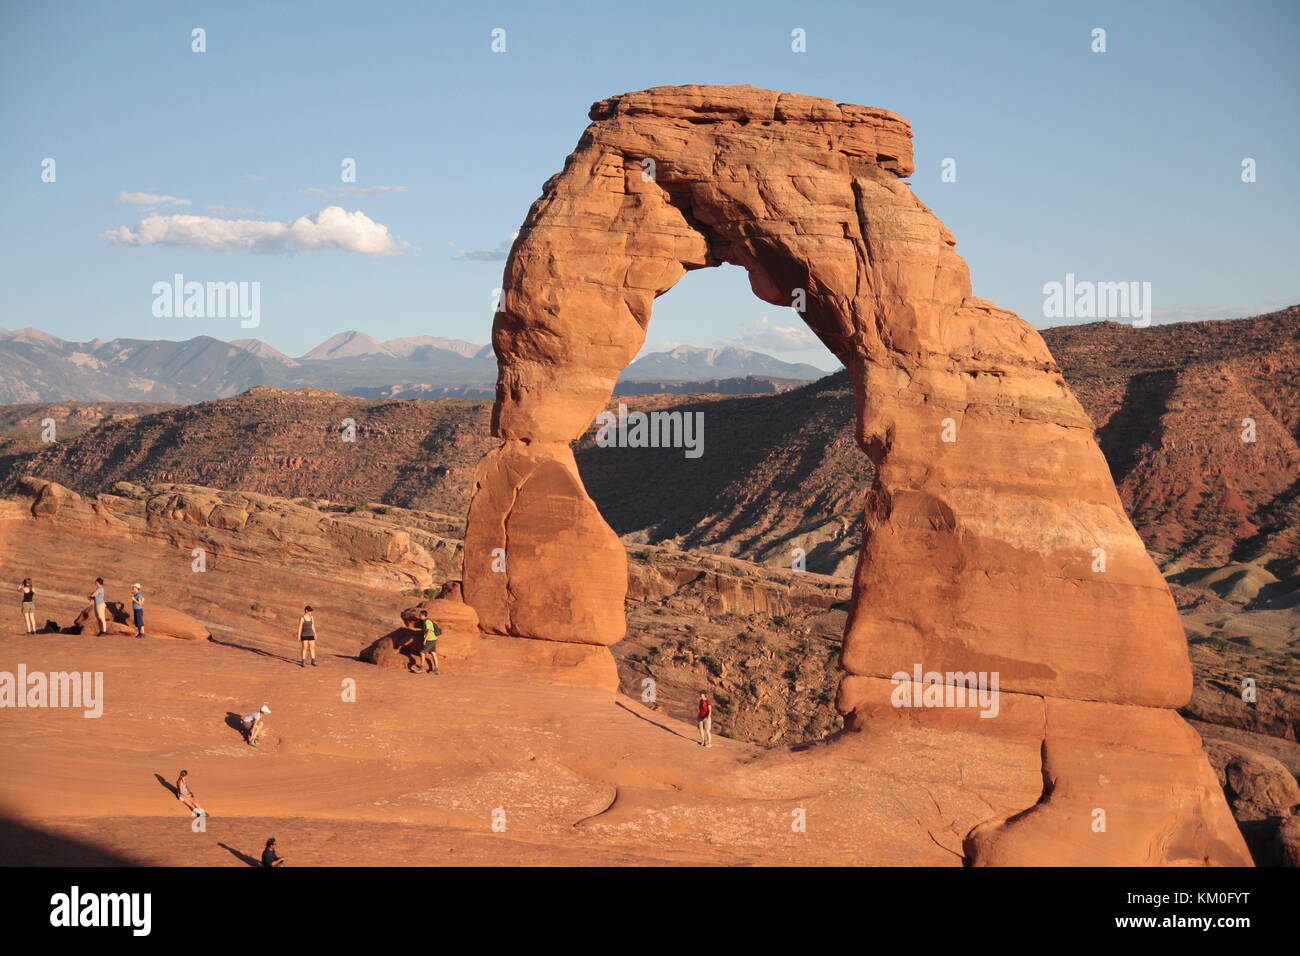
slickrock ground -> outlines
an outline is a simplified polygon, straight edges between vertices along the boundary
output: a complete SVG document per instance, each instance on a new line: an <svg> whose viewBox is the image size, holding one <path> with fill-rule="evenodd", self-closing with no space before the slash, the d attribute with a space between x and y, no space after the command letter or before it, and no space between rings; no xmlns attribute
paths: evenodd
<svg viewBox="0 0 1300 956"><path fill-rule="evenodd" d="M416 765L442 752L445 735L423 727L464 721L466 735L501 733L496 716L431 711L424 696L408 714L409 684L426 679L353 661L368 643L400 626L398 612L421 599L410 582L427 574L432 593L445 569L413 558L411 550L373 549L366 544L399 528L426 542L446 518L413 512L323 512L287 501L193 487L128 488L93 502L66 501L51 517L31 518L38 494L0 503L0 584L13 592L20 575L37 575L40 618L67 623L84 607L90 579L107 573L110 599L123 598L129 577L142 579L151 605L175 605L201 617L215 637L197 656L178 649L180 641L16 636L16 613L0 639L0 670L90 668L108 671L112 701L122 678L147 688L135 708L144 742L176 722L185 732L147 754L167 753L190 768L207 766L188 738L207 741L235 762L215 780L238 782L236 793L264 790L243 759L247 751L233 730L208 726L215 712L205 682L214 668L230 671L229 703L216 717L280 699L304 680L318 689L323 670L299 671L293 631L301 604L311 601L319 610L332 707L315 710L316 698L295 703L295 748L314 726L347 716L339 696L344 669L368 695L383 686L385 707L415 728L394 735L393 752ZM563 644L483 638L473 648L458 634L444 636L441 649L447 674L469 684L474 700L497 699L521 721L539 720L559 755L576 739L585 748L593 726L618 740L618 754L660 746L622 731L657 726L672 739L664 761L694 752L693 697L706 686L716 701L716 733L776 745L770 752L731 740L718 743L770 762L787 753L839 753L823 744L791 750L790 743L823 737L843 725L833 706L848 586L843 579L765 569L740 560L636 545L630 553L629 637L615 647L620 695L576 685L610 678L589 662L560 666L531 647L564 648ZM294 833L303 863L374 862L358 839L401 862L430 863L451 849L459 863L745 861L770 860L757 846L729 851L672 844L661 853L586 841L570 847L564 827L541 835L481 834L478 821L429 836L397 812L385 823L344 793L327 809L330 823L303 825L289 809L260 810L239 800L221 814L223 843L254 856L266 832ZM191 842L186 820L168 815L175 805L151 776L146 787L109 775L110 795L120 784L131 792L103 808L49 811L44 780L51 748L58 748L61 787L99 786L101 731L114 726L108 718L59 723L57 731L32 736L31 711L5 711L0 758L21 770L0 797L12 815L138 860L239 865L237 858L213 843ZM1267 722L1274 684L1261 678L1261 709L1236 708L1229 677L1243 671L1240 659L1219 659L1227 689L1200 706L1210 719L1237 721L1258 731L1195 722L1206 738L1227 739L1287 762L1295 731L1283 712ZM909 793L901 805L876 794L870 806L901 814L904 804L930 827L933 808L921 791L947 792L915 776L900 755L895 778L882 778L892 800ZM243 501L264 519L223 530L194 520L212 500ZM218 532L228 560L213 560L203 575L191 571L190 545ZM315 781L335 755L335 745L295 754L295 771ZM853 857L854 848L833 847L811 861L884 863L899 857ZM1272 853L1279 817L1244 822L1267 837L1262 853ZM151 701L147 694L179 683L199 697ZM113 729L107 743L114 762L141 758L112 748L135 748ZM24 832L5 842L34 851L51 845ZM652 708L641 703L645 677L653 676L658 699ZM387 775L390 767L361 760L350 772ZM357 729L342 718L330 735L348 739ZM870 782L845 776L838 784L853 792ZM285 562L279 544L292 542L295 559ZM73 853L76 846L59 844L40 852ZM206 806L212 789L194 784ZM834 813L864 812L848 803Z"/></svg>
<svg viewBox="0 0 1300 956"><path fill-rule="evenodd" d="M5 590L16 591L18 576L36 577L40 617L69 622L83 607L94 575L107 576L111 600L138 578L150 599L198 615L213 632L213 643L19 634L16 613L0 635L0 671L104 671L107 709L99 720L66 710L6 710L0 724L1 862L88 862L117 859L156 864L244 865L273 834L292 864L697 863L832 863L958 865L962 835L986 816L1034 799L1042 784L1035 767L970 734L923 741L905 724L872 739L769 750L721 738L710 751L697 746L694 726L611 690L552 683L537 662L508 649L526 643L510 639L484 650L448 654L442 677L420 676L356 661L360 649L398 624L400 611L415 601L353 553L346 536L321 534L316 550L297 561L257 547L260 532L244 524L242 560L218 562L202 574L190 571L190 536L205 532L175 510L145 526L127 518L113 524L87 502L65 501L53 515L31 516L31 497L0 502L0 562ZM323 667L301 670L293 633L302 603L317 607ZM189 817L155 774L170 782L183 767L210 819L207 833L192 833ZM269 742L248 748L226 719L264 703L272 705ZM704 601L753 600L742 589L707 586ZM919 758L932 763L938 778L921 783L914 772ZM506 832L490 829L496 809L505 809ZM343 701L344 679L355 680L356 702ZM180 493L199 500L199 490L152 493L146 502ZM879 767L870 776L860 773L864 751ZM800 809L806 833L791 828ZM266 511L299 507L276 500Z"/></svg>

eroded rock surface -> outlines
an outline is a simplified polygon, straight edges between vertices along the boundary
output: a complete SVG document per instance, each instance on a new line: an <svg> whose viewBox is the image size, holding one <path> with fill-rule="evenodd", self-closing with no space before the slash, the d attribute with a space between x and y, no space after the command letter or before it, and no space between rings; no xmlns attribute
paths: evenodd
<svg viewBox="0 0 1300 956"><path fill-rule="evenodd" d="M850 727L869 733L895 730L899 710L880 692L897 672L997 673L1006 707L998 719L917 709L926 734L962 734L995 749L1004 735L1042 772L1041 793L1009 814L1000 800L946 822L972 863L1249 864L1249 857L1194 733L1173 711L1189 699L1191 676L1183 634L1169 590L1126 516L1093 431L1038 332L1013 314L972 296L969 274L949 231L901 180L912 172L911 127L888 111L752 87L662 87L598 101L576 150L534 203L508 259L492 338L500 367L492 426L504 444L479 464L466 535L464 592L489 633L571 644L608 645L622 638L626 556L583 488L569 446L586 431L644 341L653 301L691 270L727 262L745 267L758 297L793 307L850 372L857 413L857 441L876 468L863 515L864 537L844 644L840 706ZM1095 827L1097 808L1106 810L1107 828Z"/></svg>

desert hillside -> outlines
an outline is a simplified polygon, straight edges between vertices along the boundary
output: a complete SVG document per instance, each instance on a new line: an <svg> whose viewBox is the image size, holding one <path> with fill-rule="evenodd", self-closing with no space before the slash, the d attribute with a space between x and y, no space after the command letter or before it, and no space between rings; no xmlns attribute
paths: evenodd
<svg viewBox="0 0 1300 956"><path fill-rule="evenodd" d="M1256 318L1135 328L1109 323L1062 327L1044 333L1063 372L1094 424L1127 509L1144 541L1167 573L1216 569L1234 561L1249 563L1282 580L1294 575L1300 530L1300 418L1295 369L1300 366L1299 307ZM8 487L20 475L39 475L88 493L110 490L116 481L193 483L291 497L324 497L355 504L378 503L464 514L474 465L495 442L488 434L489 402L472 400L365 400L316 391L257 388L237 397L161 411L139 406L134 420L112 420L51 446L19 445L5 463ZM592 430L575 450L588 490L612 528L632 541L708 550L786 568L802 548L808 570L838 575L850 572L859 539L860 490L871 481L871 465L853 441L853 396L843 371L789 392L751 396L663 395L617 397L631 410L669 409L704 415L704 456L688 460L679 449L597 448ZM28 406L20 427L10 426L11 444L32 431L39 406ZM357 421L357 443L340 441L344 418ZM1242 441L1242 419L1253 419L1255 442ZM129 406L113 406L117 419L129 413Z"/></svg>
<svg viewBox="0 0 1300 956"><path fill-rule="evenodd" d="M1223 565L1232 560L1266 562L1275 573L1293 574L1300 540L1300 375L1300 310L1300 306L1251 319L1183 323L1139 329L1113 323L1059 327L1043 334L1075 393L1095 422L1099 441L1128 510L1149 548L1169 570Z"/></svg>

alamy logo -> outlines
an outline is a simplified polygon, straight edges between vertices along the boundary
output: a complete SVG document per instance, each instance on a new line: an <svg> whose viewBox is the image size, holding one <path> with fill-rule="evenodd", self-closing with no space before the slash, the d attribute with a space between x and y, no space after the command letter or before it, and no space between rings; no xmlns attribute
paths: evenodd
<svg viewBox="0 0 1300 956"><path fill-rule="evenodd" d="M130 927L135 936L148 936L151 931L151 893L82 893L77 885L73 885L68 893L56 893L51 898L50 925L56 927Z"/></svg>
<svg viewBox="0 0 1300 956"><path fill-rule="evenodd" d="M921 664L916 664L912 673L898 672L891 676L891 683L896 685L891 694L891 704L896 708L934 708L979 707L981 718L996 718L1000 709L999 689L1000 679L999 672L922 672Z"/></svg>
<svg viewBox="0 0 1300 956"><path fill-rule="evenodd" d="M1042 290L1044 295L1043 316L1049 319L1075 318L1094 319L1131 319L1134 327L1148 327L1151 322L1151 283L1134 281L1110 282L1076 281L1074 273L1067 273L1064 283L1053 281L1046 283Z"/></svg>
<svg viewBox="0 0 1300 956"><path fill-rule="evenodd" d="M83 709L83 718L98 719L103 713L104 672L28 672L25 665L20 664L16 673L0 670L0 708L58 708Z"/></svg>
<svg viewBox="0 0 1300 956"><path fill-rule="evenodd" d="M157 318L240 318L242 328L256 328L260 323L260 281L244 281L210 282L185 281L183 274L174 274L172 283L160 281L153 284L151 291L155 297L151 313Z"/></svg>
<svg viewBox="0 0 1300 956"><path fill-rule="evenodd" d="M603 411L596 416L597 432L594 440L599 447L662 448L685 448L685 458L692 459L701 457L704 450L704 412L654 411L649 413L638 411L629 412L625 403L619 403L617 415L609 411Z"/></svg>

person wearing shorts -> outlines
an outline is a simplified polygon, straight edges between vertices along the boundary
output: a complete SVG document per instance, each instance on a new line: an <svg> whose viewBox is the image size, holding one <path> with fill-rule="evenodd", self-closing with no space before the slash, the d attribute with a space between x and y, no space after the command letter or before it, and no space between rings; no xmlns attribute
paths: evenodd
<svg viewBox="0 0 1300 956"><path fill-rule="evenodd" d="M20 608L24 619L27 635L37 634L34 602L35 596L32 579L23 579L21 590L21 599Z"/></svg>
<svg viewBox="0 0 1300 956"><path fill-rule="evenodd" d="M142 638L146 637L144 630L144 600L140 584L137 583L133 585L132 601L133 621L137 631L136 638Z"/></svg>
<svg viewBox="0 0 1300 956"><path fill-rule="evenodd" d="M175 786L178 800L184 804L192 812L197 811L197 803L188 783L188 770L182 770L176 782Z"/></svg>
<svg viewBox="0 0 1300 956"><path fill-rule="evenodd" d="M697 716L701 747L711 747L711 702L705 692L701 690L699 698L699 704Z"/></svg>
<svg viewBox="0 0 1300 956"><path fill-rule="evenodd" d="M435 621L429 618L428 611L422 609L420 613L421 617L420 624L422 640L416 665L412 671L416 673L429 673L440 674L439 663L436 649L440 629Z"/></svg>
<svg viewBox="0 0 1300 956"><path fill-rule="evenodd" d="M99 632L97 636L103 636L107 634L107 616L104 586L104 580L96 577L96 587L90 596L99 627Z"/></svg>
<svg viewBox="0 0 1300 956"><path fill-rule="evenodd" d="M306 668L309 655L313 667L318 666L316 656L316 633L312 606L306 606L299 623L298 634L301 646L301 659L300 666Z"/></svg>

